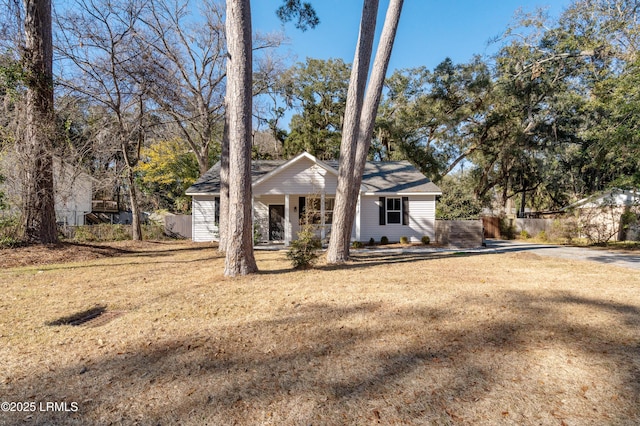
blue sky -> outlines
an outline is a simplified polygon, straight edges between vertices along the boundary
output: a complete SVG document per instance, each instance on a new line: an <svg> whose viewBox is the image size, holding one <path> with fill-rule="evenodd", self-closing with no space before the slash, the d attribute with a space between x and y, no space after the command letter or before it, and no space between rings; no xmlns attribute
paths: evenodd
<svg viewBox="0 0 640 426"><path fill-rule="evenodd" d="M389 74L396 69L425 66L431 70L448 56L456 63L468 62L474 54L489 54L493 51L486 45L490 39L500 34L512 20L517 9L532 11L539 7L547 7L550 17L557 17L570 4L570 0L450 0L446 1L424 0L405 0L402 15L389 69ZM310 0L322 21L317 28L306 32L299 31L291 24L285 25L285 31L291 42L286 48L296 57L296 62L302 62L307 57L323 59L340 57L348 63L352 63L363 0ZM282 28L274 12L281 0L256 0L252 2L253 29L265 32ZM378 33L381 27L389 0L381 0L378 21Z"/></svg>

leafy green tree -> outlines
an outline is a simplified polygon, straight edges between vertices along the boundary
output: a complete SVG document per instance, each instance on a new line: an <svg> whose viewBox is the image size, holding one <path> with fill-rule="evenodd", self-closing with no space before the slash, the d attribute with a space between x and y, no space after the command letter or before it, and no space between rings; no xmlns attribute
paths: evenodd
<svg viewBox="0 0 640 426"><path fill-rule="evenodd" d="M487 136L484 128L491 103L493 84L488 65L478 57L468 64L457 65L447 58L431 72L423 68L397 71L387 80L388 94L378 119L373 145L373 155L381 159L409 158L426 174L436 181L450 172L462 161L486 142Z"/></svg>
<svg viewBox="0 0 640 426"><path fill-rule="evenodd" d="M588 164L593 167L597 165L597 177L600 181L600 185L623 187L638 187L640 183L640 60L636 60L625 68L624 73L619 76L609 79L598 86L595 91L595 95L590 104L592 111L599 111L599 120L594 125L585 131L585 138L592 142L589 147L588 153L594 156Z"/></svg>
<svg viewBox="0 0 640 426"><path fill-rule="evenodd" d="M300 112L292 117L290 125L291 130L284 142L284 154L291 158L304 150L321 159L334 159L338 157L346 99L349 82L350 66L340 59L323 60L307 58L306 63L299 63L287 71L283 77L284 81L289 83L281 85L285 90L283 94L288 104Z"/></svg>
<svg viewBox="0 0 640 426"><path fill-rule="evenodd" d="M199 176L199 165L196 157L188 144L179 139L166 140L158 141L142 149L141 154L142 161L138 164L139 179L142 190L147 196L151 198L156 209L167 209L174 212L185 213L190 210L190 198L184 194L186 190Z"/></svg>
<svg viewBox="0 0 640 426"><path fill-rule="evenodd" d="M473 182L469 174L456 173L443 178L439 183L442 193L436 204L436 218L446 220L457 220L474 219L478 218L482 210L482 202L477 199L473 193Z"/></svg>

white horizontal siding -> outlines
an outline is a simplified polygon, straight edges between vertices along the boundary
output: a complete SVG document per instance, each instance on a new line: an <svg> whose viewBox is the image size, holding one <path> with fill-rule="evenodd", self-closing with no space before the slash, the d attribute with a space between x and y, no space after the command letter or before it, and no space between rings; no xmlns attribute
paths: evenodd
<svg viewBox="0 0 640 426"><path fill-rule="evenodd" d="M300 159L254 187L254 195L271 194L320 194L324 192L328 194L335 194L337 183L337 176L323 168L306 158Z"/></svg>
<svg viewBox="0 0 640 426"><path fill-rule="evenodd" d="M428 235L431 240L435 241L435 196L431 195L417 196L408 196L409 200L409 225L395 224L379 225L379 196L362 196L361 203L360 240L365 242L372 238L376 241L380 241L381 236L386 236L391 242L398 241L404 236L415 242L420 241L423 236Z"/></svg>
<svg viewBox="0 0 640 426"><path fill-rule="evenodd" d="M192 202L193 230L193 241L198 242L209 242L218 240L218 231L217 224L215 224L215 196L193 196Z"/></svg>

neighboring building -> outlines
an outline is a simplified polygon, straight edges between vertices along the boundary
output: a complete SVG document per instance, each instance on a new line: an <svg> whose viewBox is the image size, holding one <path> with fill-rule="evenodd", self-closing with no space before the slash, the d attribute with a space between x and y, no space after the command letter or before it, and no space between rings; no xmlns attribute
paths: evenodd
<svg viewBox="0 0 640 426"><path fill-rule="evenodd" d="M95 179L86 173L79 171L73 167L63 162L56 159L54 163L53 171L54 175L54 197L56 216L56 221L61 224L73 226L86 225L85 216L92 211L92 206L93 184Z"/></svg>
<svg viewBox="0 0 640 426"><path fill-rule="evenodd" d="M85 214L92 212L92 199L94 178L66 163L58 158L54 158L53 165L54 187L54 197L56 220L59 224L72 225L85 225ZM0 166L6 179L3 185L3 191L6 195L10 206L10 210L15 211L21 209L23 181L21 177L20 162L13 157L7 156L0 160Z"/></svg>
<svg viewBox="0 0 640 426"><path fill-rule="evenodd" d="M254 222L263 242L282 242L286 244L295 239L307 207L313 204L320 236L324 239L328 238L331 228L338 172L338 161L321 161L305 152L290 160L268 160L254 161L252 165ZM426 235L435 241L435 198L442 193L439 188L407 161L390 162L367 162L363 177L351 239L357 241L379 240L384 235L391 241L398 241L403 235L416 242ZM220 175L220 164L217 163L185 192L192 197L192 233L194 242L214 241L218 239Z"/></svg>
<svg viewBox="0 0 640 426"><path fill-rule="evenodd" d="M590 240L601 243L613 240L640 240L639 218L640 214L640 192L633 190L624 190L615 189L596 194L578 201L561 210L568 212L575 212L582 233Z"/></svg>
<svg viewBox="0 0 640 426"><path fill-rule="evenodd" d="M633 190L624 190L615 189L596 194L582 199L564 208L563 210L579 209L596 208L596 207L609 206L625 207L640 206L640 192Z"/></svg>

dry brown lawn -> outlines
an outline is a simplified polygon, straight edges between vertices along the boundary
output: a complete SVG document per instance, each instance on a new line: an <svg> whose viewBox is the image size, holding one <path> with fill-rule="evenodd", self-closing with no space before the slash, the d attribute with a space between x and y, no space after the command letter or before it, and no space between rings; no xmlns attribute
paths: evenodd
<svg viewBox="0 0 640 426"><path fill-rule="evenodd" d="M223 260L214 247L189 243L146 243L136 245L75 249L80 258L85 250L93 253L82 261L0 268L0 401L36 403L35 412L0 412L0 424L115 424L184 425L271 424L275 425L400 424L628 425L640 423L640 277L637 271L591 263L554 260L533 254L441 255L395 255L365 254L343 267L292 271L282 252L257 252L260 274L233 280L222 277ZM107 307L104 314L88 326L52 326L47 323L97 306ZM67 402L67 412L45 411L47 402ZM7 258L14 252L0 251Z"/></svg>

